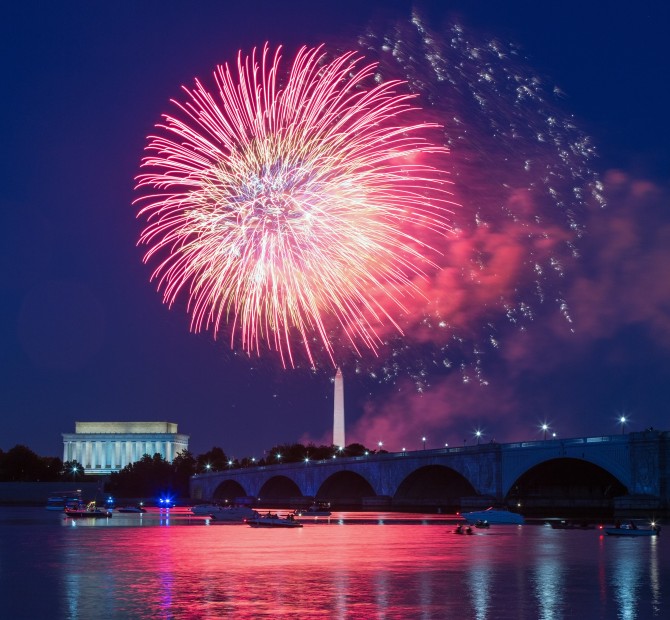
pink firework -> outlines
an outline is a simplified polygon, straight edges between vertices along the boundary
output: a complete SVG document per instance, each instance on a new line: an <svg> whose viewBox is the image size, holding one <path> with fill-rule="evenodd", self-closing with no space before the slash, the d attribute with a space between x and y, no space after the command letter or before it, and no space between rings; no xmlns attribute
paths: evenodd
<svg viewBox="0 0 670 620"><path fill-rule="evenodd" d="M351 51L329 61L322 48L301 48L289 70L282 75L280 48L272 56L267 45L261 55L238 56L236 76L226 64L215 70L216 91L210 92L198 80L184 102L174 102L179 114L165 116L156 136L150 136L137 184L139 215L147 220L139 242L149 246L144 259L158 261L152 276L170 307L181 294L187 296L192 331L211 329L215 336L228 328L232 347L239 346L250 355L266 349L278 351L284 365L294 365L296 341L314 366L317 349L324 349L331 364L335 362L334 341L342 338L359 354L365 350L376 352L381 343L376 330L385 323L399 327L396 315L403 310L402 298L419 292L415 281L432 267L430 238L443 238L449 231L447 182L439 170L421 160L446 148L430 143L425 134L437 124L401 122L417 113L410 94L398 93L400 82L375 83L375 64L360 66L362 59Z"/></svg>

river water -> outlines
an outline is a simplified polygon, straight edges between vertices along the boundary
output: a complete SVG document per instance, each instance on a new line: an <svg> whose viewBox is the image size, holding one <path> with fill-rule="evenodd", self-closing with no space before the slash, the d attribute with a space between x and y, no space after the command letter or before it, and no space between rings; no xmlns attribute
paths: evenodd
<svg viewBox="0 0 670 620"><path fill-rule="evenodd" d="M112 519L75 522L41 508L0 507L0 618L57 619L199 618L474 619L665 619L670 618L670 530L659 537L617 538L605 536L598 530L555 530L545 525L495 526L466 537L453 534L455 519L433 515L411 515L338 513L298 529L254 529L242 524L216 524L207 518L190 516L182 509L126 515L115 513Z"/></svg>

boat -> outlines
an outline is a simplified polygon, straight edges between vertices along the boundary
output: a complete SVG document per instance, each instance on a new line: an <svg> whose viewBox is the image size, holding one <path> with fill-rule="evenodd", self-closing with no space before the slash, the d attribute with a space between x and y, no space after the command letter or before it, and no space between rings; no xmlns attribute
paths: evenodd
<svg viewBox="0 0 670 620"><path fill-rule="evenodd" d="M302 523L296 520L294 514L290 513L285 517L280 517L279 515L267 512L267 514L244 520L248 525L255 528L299 528L303 527Z"/></svg>
<svg viewBox="0 0 670 620"><path fill-rule="evenodd" d="M257 511L247 506L233 506L231 505L215 512L210 515L213 520L223 522L243 522L247 519L252 519L260 516Z"/></svg>
<svg viewBox="0 0 670 620"><path fill-rule="evenodd" d="M299 509L295 510L293 514L296 516L304 517L308 517L331 516L330 505L329 503L320 502L318 503L314 503L308 507L304 509Z"/></svg>
<svg viewBox="0 0 670 620"><path fill-rule="evenodd" d="M241 521L247 518L252 518L258 514L255 510L247 506L237 505L223 505L211 503L194 505L190 510L193 515L200 516L210 516L218 520L237 520Z"/></svg>
<svg viewBox="0 0 670 620"><path fill-rule="evenodd" d="M512 512L506 509L498 509L491 507L485 510L462 513L460 514L467 522L475 524L478 521L486 521L490 524L524 524L525 520L523 516L517 513Z"/></svg>
<svg viewBox="0 0 670 620"><path fill-rule="evenodd" d="M476 528L482 529L486 529L490 527L490 523L486 520L484 520L478 519L474 524Z"/></svg>
<svg viewBox="0 0 670 620"><path fill-rule="evenodd" d="M92 501L87 504L81 503L76 507L71 508L67 507L65 509L65 516L72 518L111 518L112 514L111 510L104 509L97 507L95 501Z"/></svg>
<svg viewBox="0 0 670 620"><path fill-rule="evenodd" d="M473 533L471 527L468 525L464 527L463 526L462 524L458 524L454 531L455 534L466 535L472 535Z"/></svg>
<svg viewBox="0 0 670 620"><path fill-rule="evenodd" d="M146 513L146 509L141 506L123 506L116 509L118 513Z"/></svg>
<svg viewBox="0 0 670 620"><path fill-rule="evenodd" d="M199 504L192 506L190 510L193 515L200 516L210 516L220 512L226 509L228 507L213 503L206 503L204 504Z"/></svg>
<svg viewBox="0 0 670 620"><path fill-rule="evenodd" d="M613 527L609 528L604 528L605 533L610 536L642 537L647 536L656 536L660 535L660 526L653 522L651 523L650 527L639 528L632 520L630 523L624 524L617 524Z"/></svg>
<svg viewBox="0 0 670 620"><path fill-rule="evenodd" d="M46 509L52 511L62 511L67 507L74 508L78 506L82 500L81 494L81 490L77 490L75 491L58 492L50 494L47 500Z"/></svg>
<svg viewBox="0 0 670 620"><path fill-rule="evenodd" d="M596 527L594 525L587 522L583 522L566 520L550 520L549 523L552 529L578 529L582 530L589 529L593 529Z"/></svg>

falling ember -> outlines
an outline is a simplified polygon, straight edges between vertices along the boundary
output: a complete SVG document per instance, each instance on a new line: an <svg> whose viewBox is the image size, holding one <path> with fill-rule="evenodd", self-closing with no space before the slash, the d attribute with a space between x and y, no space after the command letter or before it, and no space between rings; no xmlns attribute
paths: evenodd
<svg viewBox="0 0 670 620"><path fill-rule="evenodd" d="M216 88L212 93L198 80L182 102L174 101L179 113L166 116L149 141L137 181L139 216L147 222L138 242L148 246L144 261L158 261L152 275L169 307L182 295L186 296L193 331L229 332L231 347L239 346L248 354L277 350L284 365L296 365L296 342L311 364L316 365L319 349L335 365L335 339L345 342L359 354L377 351L381 345L380 325L402 331L394 317L404 309L403 298L421 295L417 280L434 267L435 249L450 231L448 183L441 171L423 160L446 152L445 147L432 143L426 135L439 126L416 120L415 96L401 92L401 81L375 82L375 64L361 65L362 58L351 51L329 61L322 47L300 50L288 71L282 72L281 47L272 54L266 44L262 54L238 55L236 74L225 64L214 72Z"/></svg>

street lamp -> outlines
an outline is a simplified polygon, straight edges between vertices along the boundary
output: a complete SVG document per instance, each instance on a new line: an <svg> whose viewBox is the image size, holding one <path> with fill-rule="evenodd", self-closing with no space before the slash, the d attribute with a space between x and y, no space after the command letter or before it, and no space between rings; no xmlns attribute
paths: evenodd
<svg viewBox="0 0 670 620"><path fill-rule="evenodd" d="M623 415L622 415L619 420L619 421L621 425L621 433L624 434L624 429L625 425L627 422L627 418Z"/></svg>
<svg viewBox="0 0 670 620"><path fill-rule="evenodd" d="M477 430L475 433L475 434L477 438L477 445L481 444L480 443L480 437L481 439L482 432L481 430Z"/></svg>
<svg viewBox="0 0 670 620"><path fill-rule="evenodd" d="M547 430L548 432L549 427L547 423L546 422L541 425L541 428L543 432L543 439L546 440Z"/></svg>
<svg viewBox="0 0 670 620"><path fill-rule="evenodd" d="M426 438L424 435L422 438L423 446L423 450L427 449L426 448Z"/></svg>

